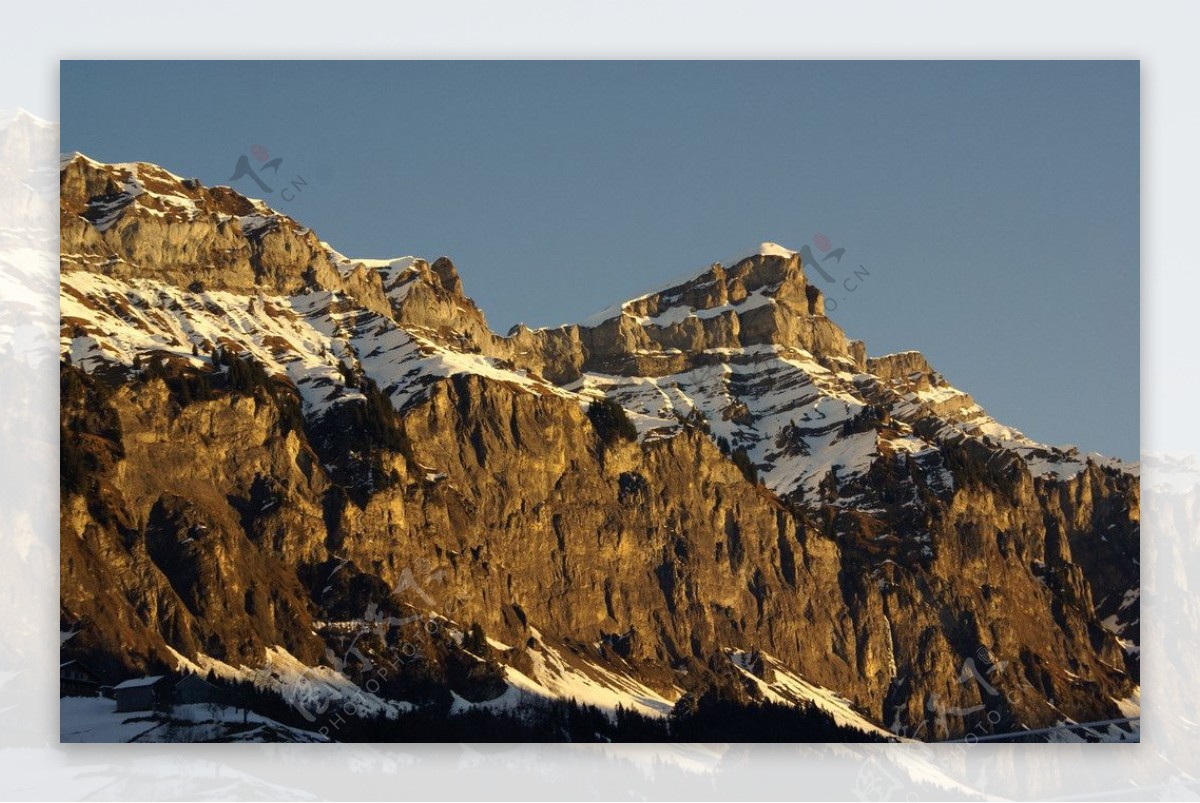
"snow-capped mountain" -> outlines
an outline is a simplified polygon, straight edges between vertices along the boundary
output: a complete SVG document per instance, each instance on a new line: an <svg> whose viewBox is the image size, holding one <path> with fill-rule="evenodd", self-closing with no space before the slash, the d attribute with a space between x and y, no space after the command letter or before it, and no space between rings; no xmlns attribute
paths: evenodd
<svg viewBox="0 0 1200 803"><path fill-rule="evenodd" d="M63 421L63 620L80 634L69 643L112 675L154 667L200 669L252 681L286 656L288 689L333 672L387 711L438 685L449 693L450 712L521 709L533 700L576 698L617 716L618 707L651 717L716 698L815 706L843 726L932 738L1119 717L1137 678L1138 490L1135 467L1038 443L996 421L914 352L873 357L829 319L797 253L771 242L570 326L493 333L447 258L348 259L302 224L226 187L207 187L146 163L106 165L74 153L61 164ZM399 639L424 656L379 680ZM303 698L302 711L328 710L328 697ZM602 415L629 418L633 439Z"/></svg>

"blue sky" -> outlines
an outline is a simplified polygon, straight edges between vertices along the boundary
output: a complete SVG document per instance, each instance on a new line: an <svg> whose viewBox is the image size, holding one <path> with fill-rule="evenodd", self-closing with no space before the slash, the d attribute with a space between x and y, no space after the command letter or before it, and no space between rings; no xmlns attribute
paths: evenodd
<svg viewBox="0 0 1200 803"><path fill-rule="evenodd" d="M809 272L836 305L830 315L874 354L915 348L998 418L1037 439L1137 459L1139 424L1139 66L1135 62L63 62L61 69L61 148L108 161L148 160L209 184L228 183L238 159L257 145L282 160L278 177L306 182L286 200L241 178L233 186L301 220L348 256L449 255L495 330L571 321L768 239L798 249L822 234L847 251L830 284Z"/></svg>

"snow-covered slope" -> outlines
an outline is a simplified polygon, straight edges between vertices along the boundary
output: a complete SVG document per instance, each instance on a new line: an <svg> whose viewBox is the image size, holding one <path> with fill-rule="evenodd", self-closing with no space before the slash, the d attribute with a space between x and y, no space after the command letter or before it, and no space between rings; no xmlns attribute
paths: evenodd
<svg viewBox="0 0 1200 803"><path fill-rule="evenodd" d="M838 725L859 730L867 733L892 739L896 738L895 734L880 727L854 708L851 703L834 692L811 683L785 667L774 657L766 653L749 653L738 650L729 650L729 658L741 674L758 688L764 699L772 702L796 705L812 705L830 715Z"/></svg>
<svg viewBox="0 0 1200 803"><path fill-rule="evenodd" d="M800 490L806 499L816 498L821 484L832 471L840 480L862 475L884 451L923 454L935 448L930 442L911 435L911 428L901 423L885 431L855 426L869 414L868 403L856 389L852 373L830 371L805 351L775 344L708 352L715 358L713 364L663 376L629 377L589 373L573 388L607 394L638 415L635 420L645 432L678 429L682 420L703 419L714 437L734 449L744 449L758 467L765 485L783 496Z"/></svg>
<svg viewBox="0 0 1200 803"><path fill-rule="evenodd" d="M664 717L670 712L675 702L630 676L590 660L569 654L545 642L540 633L534 628L534 637L538 643L538 649L530 653L533 665L525 672L508 664L504 668L506 691L494 699L473 704L457 696L451 711L457 713L473 708L500 710L515 710L531 703L552 700L574 700L582 705L594 706L613 718L618 707L652 717ZM511 648L501 643L492 643L503 661Z"/></svg>
<svg viewBox="0 0 1200 803"><path fill-rule="evenodd" d="M683 421L703 424L728 451L745 450L767 486L778 493L815 500L824 482L831 502L852 507L862 499L840 500L832 490L865 473L882 457L898 454L925 463L937 485L949 490L953 478L939 467L942 442L973 440L994 451L1018 457L1033 475L1061 479L1077 475L1090 463L1136 473L1117 460L1038 443L990 417L971 396L949 384L917 351L871 358L824 315L822 295L803 275L796 252L768 242L732 259L597 313L582 324L593 329L593 352L580 377L566 386L583 393L611 395L630 411L643 435L658 438L677 430Z"/></svg>
<svg viewBox="0 0 1200 803"><path fill-rule="evenodd" d="M301 394L307 415L320 415L337 403L363 398L361 392L345 384L344 368L374 380L400 409L421 395L430 382L459 373L474 373L535 392L573 398L572 394L524 371L502 367L495 358L452 350L399 327L389 318L361 307L337 291L318 290L294 296L242 295L224 291L191 291L148 279L121 280L87 271L68 271L61 279L62 352L89 373L105 366L147 366L151 360L167 360L201 369L212 368L214 350L252 357L271 374L289 379Z"/></svg>

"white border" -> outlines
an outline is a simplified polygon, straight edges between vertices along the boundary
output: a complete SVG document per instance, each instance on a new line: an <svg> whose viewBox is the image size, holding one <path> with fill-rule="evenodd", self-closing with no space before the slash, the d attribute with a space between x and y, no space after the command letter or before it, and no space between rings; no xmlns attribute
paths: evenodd
<svg viewBox="0 0 1200 803"><path fill-rule="evenodd" d="M1196 339L1195 215L1197 186L1197 18L1190 3L1162 3L1145 10L1117 3L1012 2L993 6L880 2L803 6L783 4L622 2L448 3L399 8L305 2L282 4L210 3L187 20L177 4L12 5L5 9L5 46L0 52L0 108L19 106L56 120L58 59L95 57L664 58L1141 58L1143 85L1143 437L1147 447L1181 456L1200 456L1200 428L1192 408L1200 375L1192 352ZM14 564L0 572L10 589L0 594L0 796L18 799L114 799L314 797L329 798L759 798L906 798L910 791L894 763L907 747L735 746L708 770L694 752L681 759L694 773L655 766L675 760L678 748L615 747L602 756L579 746L468 747L372 746L58 746L53 688L57 548L55 450L56 385L41 371L3 379L18 390L0 415L15 420L14 404L26 404L25 431L1 437L0 484L22 492L4 497L1 560ZM1200 778L1200 751L1192 749L1200 716L1200 683L1189 656L1200 654L1200 613L1190 594L1200 575L1195 534L1200 495L1150 490L1180 477L1146 471L1144 744L1137 746L941 746L911 750L972 789L1004 797L1106 797L1135 785L1167 798L1195 796L1185 777ZM53 280L24 287L29 304L53 304Z"/></svg>

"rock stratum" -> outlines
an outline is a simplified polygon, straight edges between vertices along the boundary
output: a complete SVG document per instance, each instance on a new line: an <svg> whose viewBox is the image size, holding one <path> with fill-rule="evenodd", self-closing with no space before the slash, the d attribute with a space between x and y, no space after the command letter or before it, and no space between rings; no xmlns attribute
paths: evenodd
<svg viewBox="0 0 1200 803"><path fill-rule="evenodd" d="M1136 467L1035 442L995 420L914 352L872 357L831 320L797 253L771 243L571 326L493 333L448 258L347 259L298 222L226 187L207 187L151 164L102 165L76 153L61 162L61 618L68 651L110 682L141 672L188 669L272 687L318 727L334 701L354 697L357 711L385 717L438 700L446 712L509 710L559 698L658 718L704 698L817 707L854 732L941 739L1123 718L1138 690L1139 488Z"/></svg>

